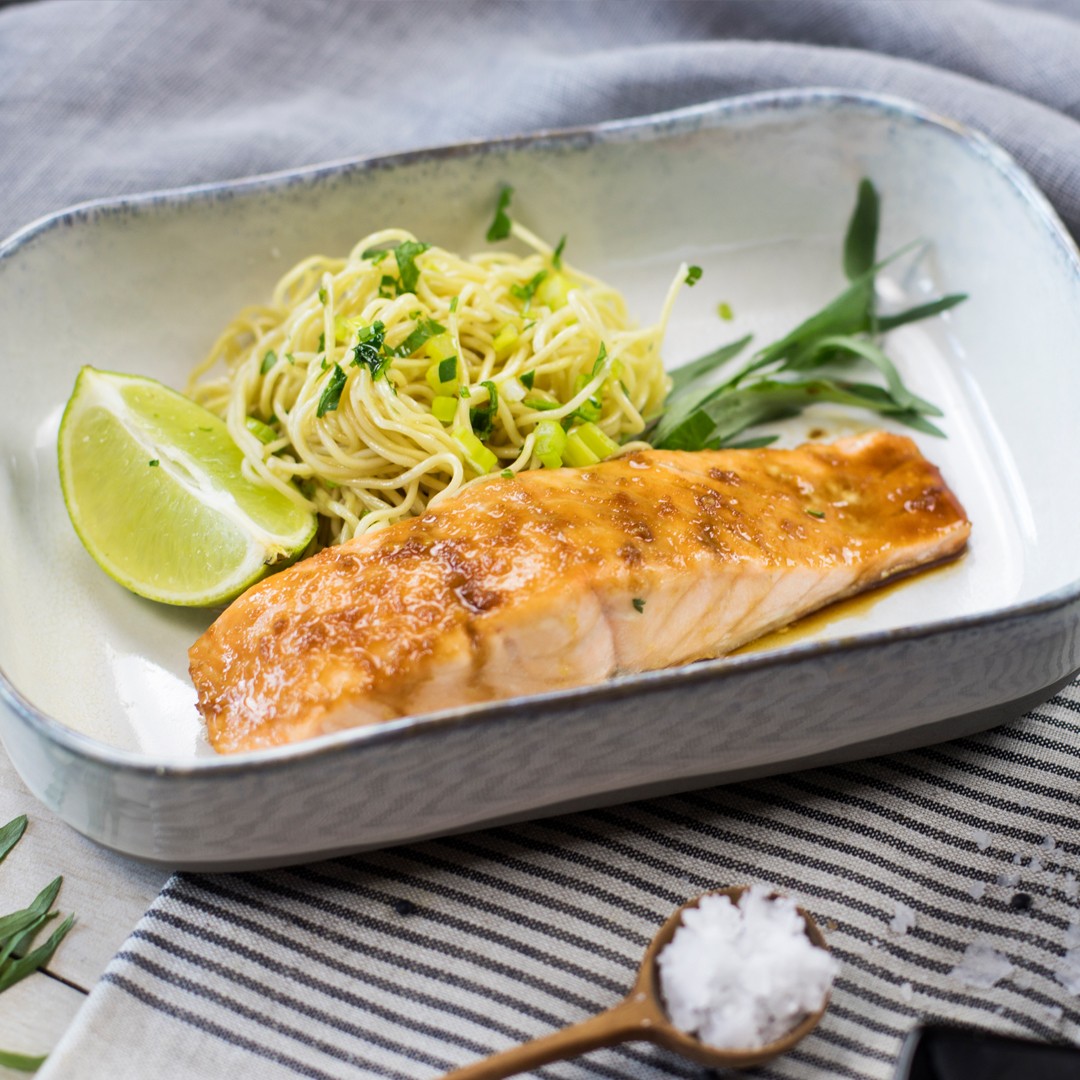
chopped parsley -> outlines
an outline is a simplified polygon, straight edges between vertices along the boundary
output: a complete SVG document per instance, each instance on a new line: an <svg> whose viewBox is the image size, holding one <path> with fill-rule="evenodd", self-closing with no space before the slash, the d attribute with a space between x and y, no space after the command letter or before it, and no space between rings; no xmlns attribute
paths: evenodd
<svg viewBox="0 0 1080 1080"><path fill-rule="evenodd" d="M643 613L646 602L644 598L633 598L632 602L633 606L638 613Z"/></svg>
<svg viewBox="0 0 1080 1080"><path fill-rule="evenodd" d="M481 439L487 438L491 434L494 424L494 419L498 406L498 391L496 385L491 380L484 380L480 385L488 390L489 400L485 405L470 409L470 422L474 433Z"/></svg>
<svg viewBox="0 0 1080 1080"><path fill-rule="evenodd" d="M520 376L520 382L524 385L527 390L532 390L534 385L535 375L535 369Z"/></svg>
<svg viewBox="0 0 1080 1080"><path fill-rule="evenodd" d="M347 377L340 365L335 363L330 377L318 402L316 416L320 418L330 411L337 410L342 392L345 386Z"/></svg>
<svg viewBox="0 0 1080 1080"><path fill-rule="evenodd" d="M818 519L824 519L826 515L823 511L818 510L814 509L807 509L806 513L811 516Z"/></svg>
<svg viewBox="0 0 1080 1080"><path fill-rule="evenodd" d="M151 459L148 463L149 467L156 467L160 465L159 459Z"/></svg>
<svg viewBox="0 0 1080 1080"><path fill-rule="evenodd" d="M717 312L720 318L725 321L732 321L734 317L732 309L729 303L725 302L718 303Z"/></svg>
<svg viewBox="0 0 1080 1080"><path fill-rule="evenodd" d="M691 264L688 268L685 280L686 286L693 287L699 281L702 275L702 267Z"/></svg>
<svg viewBox="0 0 1080 1080"><path fill-rule="evenodd" d="M383 261L390 253L391 248L386 248L372 247L361 253L361 259L370 261L373 265L377 265Z"/></svg>
<svg viewBox="0 0 1080 1080"><path fill-rule="evenodd" d="M388 350L389 356L404 358L414 355L430 338L445 332L445 328L433 319L421 319L418 324L402 343L392 349Z"/></svg>
<svg viewBox="0 0 1080 1080"><path fill-rule="evenodd" d="M567 235L563 233L552 255L552 264L556 270L561 270L562 266L562 256L567 240Z"/></svg>
<svg viewBox="0 0 1080 1080"><path fill-rule="evenodd" d="M510 290L511 294L523 302L524 310L528 310L537 289L548 275L547 270L541 270L526 283L511 285Z"/></svg>
<svg viewBox="0 0 1080 1080"><path fill-rule="evenodd" d="M381 320L376 320L372 325L359 328L357 332L357 344L353 350L353 366L366 366L374 379L384 374L390 358L382 353L385 337L385 326Z"/></svg>
<svg viewBox="0 0 1080 1080"><path fill-rule="evenodd" d="M441 383L451 383L457 378L457 357L449 357L440 361L438 367L438 381Z"/></svg>
<svg viewBox="0 0 1080 1080"><path fill-rule="evenodd" d="M266 375L277 362L278 358L274 350L269 350L265 354L260 367L260 374Z"/></svg>
<svg viewBox="0 0 1080 1080"><path fill-rule="evenodd" d="M404 241L395 248L395 256L398 266L400 280L401 292L414 293L419 279L420 270L415 263L415 259L431 246L426 243L415 241Z"/></svg>
<svg viewBox="0 0 1080 1080"><path fill-rule="evenodd" d="M325 352L325 332L321 332L319 337L318 344L318 352Z"/></svg>
<svg viewBox="0 0 1080 1080"><path fill-rule="evenodd" d="M458 304L459 298L458 296L454 296L451 300L449 306L449 310L451 313L456 312Z"/></svg>
<svg viewBox="0 0 1080 1080"><path fill-rule="evenodd" d="M320 287L317 294L319 300L321 304L325 306L328 301L328 294L326 288Z"/></svg>
<svg viewBox="0 0 1080 1080"><path fill-rule="evenodd" d="M503 470L500 474L502 478L507 479L513 479L515 475L512 469L507 468Z"/></svg>
<svg viewBox="0 0 1080 1080"><path fill-rule="evenodd" d="M507 212L514 190L512 186L505 184L500 187L495 215L486 235L486 239L489 243L503 240L510 236L512 222Z"/></svg>

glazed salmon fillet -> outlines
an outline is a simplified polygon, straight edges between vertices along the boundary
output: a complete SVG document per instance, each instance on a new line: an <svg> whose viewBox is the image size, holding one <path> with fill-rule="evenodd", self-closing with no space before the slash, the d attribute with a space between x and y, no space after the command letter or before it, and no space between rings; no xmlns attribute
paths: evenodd
<svg viewBox="0 0 1080 1080"><path fill-rule="evenodd" d="M870 588L897 574L956 555L966 544L971 527L960 503L909 438L873 431L829 444L808 444L793 450L644 451L584 469L536 470L474 486L416 517L330 548L252 587L228 608L190 650L191 672L212 745L222 753L270 747L350 727L472 703L598 683L615 674L644 671L719 656L834 601Z"/></svg>

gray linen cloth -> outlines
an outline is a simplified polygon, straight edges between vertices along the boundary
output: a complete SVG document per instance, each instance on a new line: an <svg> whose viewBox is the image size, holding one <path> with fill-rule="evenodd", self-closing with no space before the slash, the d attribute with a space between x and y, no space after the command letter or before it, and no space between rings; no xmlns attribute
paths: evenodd
<svg viewBox="0 0 1080 1080"><path fill-rule="evenodd" d="M762 880L802 899L824 922L843 969L827 1019L797 1051L760 1072L767 1077L889 1077L902 1035L921 1017L947 1017L1051 1040L1080 1038L1080 954L1073 954L1080 853L1079 687L1074 685L1041 708L990 733L906 755L497 830L295 869L235 876L176 875L139 925L42 1071L42 1079L181 1077L426 1077L601 1010L621 996L655 927L683 898L723 882ZM0 235L76 200L227 178L339 158L649 113L742 92L797 85L861 88L908 97L981 129L1005 145L1033 174L1075 234L1080 235L1080 5L1074 0L1015 3L963 0L646 3L54 2L0 9ZM542 1070L558 1077L696 1076L701 1070L665 1052L638 1044ZM1009 960L1009 975L985 990L963 984L953 972L972 942L983 942ZM1018 890L1033 898L1030 910L1012 906Z"/></svg>

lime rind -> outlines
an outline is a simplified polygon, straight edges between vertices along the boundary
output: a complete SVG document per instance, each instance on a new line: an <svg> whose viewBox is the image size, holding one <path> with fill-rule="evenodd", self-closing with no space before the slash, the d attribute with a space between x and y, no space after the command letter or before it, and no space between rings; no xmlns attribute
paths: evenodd
<svg viewBox="0 0 1080 1080"><path fill-rule="evenodd" d="M154 600L182 606L214 606L228 602L267 573L299 556L314 537L316 516L280 492L244 477L241 468L243 456L219 418L157 381L83 367L63 417L58 441L61 485L72 524L88 552L109 575L131 591Z"/></svg>

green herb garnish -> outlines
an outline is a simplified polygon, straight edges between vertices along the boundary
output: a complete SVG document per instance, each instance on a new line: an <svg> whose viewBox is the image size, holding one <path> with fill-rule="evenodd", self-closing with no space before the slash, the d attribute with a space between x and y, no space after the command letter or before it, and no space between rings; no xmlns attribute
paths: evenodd
<svg viewBox="0 0 1080 1080"><path fill-rule="evenodd" d="M527 282L523 284L515 284L510 286L510 293L523 302L523 311L527 311L530 306L535 293L538 287L548 275L547 270L541 270Z"/></svg>
<svg viewBox="0 0 1080 1080"><path fill-rule="evenodd" d="M319 300L321 304L325 306L328 301L328 294L326 288L320 287L317 294Z"/></svg>
<svg viewBox="0 0 1080 1080"><path fill-rule="evenodd" d="M514 190L512 186L504 184L500 189L494 218L486 234L486 240L490 243L500 241L509 237L512 226L512 222L507 212Z"/></svg>
<svg viewBox="0 0 1080 1080"><path fill-rule="evenodd" d="M420 271L414 260L431 246L429 244L415 241L404 241L395 248L395 256L398 267L402 292L414 293L418 282Z"/></svg>
<svg viewBox="0 0 1080 1080"><path fill-rule="evenodd" d="M824 520L826 515L823 511L808 508L806 511L807 514L815 518L820 520Z"/></svg>
<svg viewBox="0 0 1080 1080"><path fill-rule="evenodd" d="M152 459L148 461L148 467L157 467L160 465L160 461L157 459Z"/></svg>
<svg viewBox="0 0 1080 1080"><path fill-rule="evenodd" d="M337 409L347 378L346 374L339 364L335 363L330 377L319 399L316 415L321 419L326 413Z"/></svg>
<svg viewBox="0 0 1080 1080"><path fill-rule="evenodd" d="M535 375L535 369L520 376L520 382L524 385L527 390L532 390L534 385Z"/></svg>
<svg viewBox="0 0 1080 1080"><path fill-rule="evenodd" d="M42 890L27 908L0 917L0 993L47 965L73 924L74 916L70 915L60 923L44 943L35 948L33 943L42 928L60 914L50 909L61 887L62 877L57 877ZM26 815L21 815L0 828L0 862L15 847L27 828ZM0 1051L0 1066L27 1072L35 1071L45 1061L44 1057Z"/></svg>
<svg viewBox="0 0 1080 1080"><path fill-rule="evenodd" d="M567 240L567 235L563 234L552 254L552 265L557 270L561 270L562 266L562 256Z"/></svg>
<svg viewBox="0 0 1080 1080"><path fill-rule="evenodd" d="M457 378L457 357L449 357L440 361L438 367L438 379L440 383L451 383Z"/></svg>
<svg viewBox="0 0 1080 1080"><path fill-rule="evenodd" d="M494 418L497 412L498 404L498 391L495 383L489 380L484 380L480 385L486 389L489 395L488 401L485 405L470 409L470 422L474 433L481 439L487 438L491 434L494 424Z"/></svg>
<svg viewBox="0 0 1080 1080"><path fill-rule="evenodd" d="M702 275L702 269L700 266L692 265L688 267L685 279L685 284L689 287L693 287L700 279Z"/></svg>
<svg viewBox="0 0 1080 1080"><path fill-rule="evenodd" d="M459 298L458 296L454 296L451 300L449 304L449 310L451 313L456 312L458 304Z"/></svg>
<svg viewBox="0 0 1080 1080"><path fill-rule="evenodd" d="M748 335L672 372L672 389L661 414L652 420L645 434L657 448L695 450L735 445L734 438L748 427L796 415L816 402L831 402L874 411L927 434L944 435L928 418L942 416L941 410L910 391L880 344L881 335L895 327L940 313L967 299L965 294L950 294L893 315L879 315L876 306L875 274L910 248L904 248L882 261L875 261L880 211L878 194L870 180L863 180L845 235L842 260L849 284L840 295L779 340L753 354L739 370L717 385L709 376L740 354L751 341ZM885 386L842 378L843 371L858 363L876 368ZM758 438L737 445L767 445Z"/></svg>
<svg viewBox="0 0 1080 1080"><path fill-rule="evenodd" d="M639 598L633 598L632 602L633 606L638 613L643 613L646 603L645 599Z"/></svg>
<svg viewBox="0 0 1080 1080"><path fill-rule="evenodd" d="M431 318L419 320L418 324L402 343L389 351L390 356L404 358L414 355L430 338L446 332L446 328Z"/></svg>
<svg viewBox="0 0 1080 1080"><path fill-rule="evenodd" d="M734 317L732 309L729 303L725 302L720 302L717 307L717 312L720 318L725 321L732 321Z"/></svg>
<svg viewBox="0 0 1080 1080"><path fill-rule="evenodd" d="M505 479L513 479L515 474L512 469L507 468L501 471L501 477Z"/></svg>
<svg viewBox="0 0 1080 1080"><path fill-rule="evenodd" d="M260 367L260 374L266 375L277 362L278 358L274 350L269 350L265 354Z"/></svg>
<svg viewBox="0 0 1080 1080"><path fill-rule="evenodd" d="M374 380L384 373L390 359L382 353L385 337L385 326L381 320L377 320L369 326L361 327L357 332L357 343L353 350L353 366L367 366Z"/></svg>

